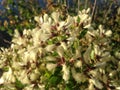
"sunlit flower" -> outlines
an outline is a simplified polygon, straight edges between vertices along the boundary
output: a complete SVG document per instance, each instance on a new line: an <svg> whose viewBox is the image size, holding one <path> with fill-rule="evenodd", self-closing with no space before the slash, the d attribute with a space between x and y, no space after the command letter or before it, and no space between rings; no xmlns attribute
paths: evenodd
<svg viewBox="0 0 120 90"><path fill-rule="evenodd" d="M44 14L43 18L45 23L46 22L47 22L49 17L48 14Z"/></svg>
<svg viewBox="0 0 120 90"><path fill-rule="evenodd" d="M94 65L96 67L104 67L106 64L106 62L99 62Z"/></svg>
<svg viewBox="0 0 120 90"><path fill-rule="evenodd" d="M9 69L7 72L4 72L2 78L1 76L2 83L14 83L15 81L15 75L14 77L13 72L10 66Z"/></svg>
<svg viewBox="0 0 120 90"><path fill-rule="evenodd" d="M66 21L65 26L69 27L70 26L74 24L74 18L68 15L68 17Z"/></svg>
<svg viewBox="0 0 120 90"><path fill-rule="evenodd" d="M78 68L82 67L82 61L76 61L74 65L77 69Z"/></svg>
<svg viewBox="0 0 120 90"><path fill-rule="evenodd" d="M37 50L33 50L29 52L29 59L33 61L36 61L37 57Z"/></svg>
<svg viewBox="0 0 120 90"><path fill-rule="evenodd" d="M20 34L16 28L14 31L15 32L14 37L17 37L15 38L20 37Z"/></svg>
<svg viewBox="0 0 120 90"><path fill-rule="evenodd" d="M54 70L57 66L57 64L49 63L46 65L46 68L50 71Z"/></svg>
<svg viewBox="0 0 120 90"><path fill-rule="evenodd" d="M57 23L59 20L59 15L60 17L59 12L53 12L51 15L55 23Z"/></svg>
<svg viewBox="0 0 120 90"><path fill-rule="evenodd" d="M57 59L55 57L51 56L47 56L46 59L46 61L55 61Z"/></svg>
<svg viewBox="0 0 120 90"><path fill-rule="evenodd" d="M29 58L30 54L27 52L24 52L24 57L23 55L24 61L27 65L28 60L29 62Z"/></svg>
<svg viewBox="0 0 120 90"><path fill-rule="evenodd" d="M90 8L86 9L88 10L83 9L81 12L82 13L88 14L90 12Z"/></svg>
<svg viewBox="0 0 120 90"><path fill-rule="evenodd" d="M27 74L26 70L25 72L23 71L18 78L18 80L19 80L24 84L30 84L30 80L27 75Z"/></svg>
<svg viewBox="0 0 120 90"><path fill-rule="evenodd" d="M67 46L65 42L61 42L61 46L65 49L63 50L67 50Z"/></svg>
<svg viewBox="0 0 120 90"><path fill-rule="evenodd" d="M120 6L117 10L117 14L120 15Z"/></svg>
<svg viewBox="0 0 120 90"><path fill-rule="evenodd" d="M83 56L85 61L85 63L90 63L91 59L90 56L92 49L90 44Z"/></svg>
<svg viewBox="0 0 120 90"><path fill-rule="evenodd" d="M40 57L43 53L44 55L44 49L40 47L36 49L38 49L38 54Z"/></svg>
<svg viewBox="0 0 120 90"><path fill-rule="evenodd" d="M64 48L62 46L58 46L57 49L57 53L58 53L60 57L62 57L64 53Z"/></svg>
<svg viewBox="0 0 120 90"><path fill-rule="evenodd" d="M101 51L98 45L94 45L94 51L95 55L99 55L100 56L101 55Z"/></svg>
<svg viewBox="0 0 120 90"><path fill-rule="evenodd" d="M81 83L81 82L85 82L87 78L83 73L77 73L75 70L75 68L72 68L71 70L73 78L74 78L76 82Z"/></svg>
<svg viewBox="0 0 120 90"><path fill-rule="evenodd" d="M45 41L51 37L51 34L43 34L39 37L40 41Z"/></svg>
<svg viewBox="0 0 120 90"><path fill-rule="evenodd" d="M30 77L29 75L31 81L35 81L39 78L40 74L35 72L30 73Z"/></svg>
<svg viewBox="0 0 120 90"><path fill-rule="evenodd" d="M43 23L41 26L41 30L43 30L43 33L50 33L51 31L51 24L47 22L48 23Z"/></svg>
<svg viewBox="0 0 120 90"><path fill-rule="evenodd" d="M102 25L99 25L99 30L98 31L101 37L102 35L103 34L105 33L105 30L104 30Z"/></svg>
<svg viewBox="0 0 120 90"><path fill-rule="evenodd" d="M23 35L27 35L27 36L31 35L31 30L24 29L23 31Z"/></svg>
<svg viewBox="0 0 120 90"><path fill-rule="evenodd" d="M72 57L75 59L79 58L80 56L81 58L81 46L79 46L75 51L75 55Z"/></svg>
<svg viewBox="0 0 120 90"><path fill-rule="evenodd" d="M67 88L68 85L74 85L71 80L77 84L75 86L81 85L80 90L84 87L84 89L88 90L103 89L103 83L107 85L109 80L111 86L113 86L117 89L119 89L118 83L119 77L116 77L119 72L120 68L120 64L119 60L120 56L119 50L114 52L114 48L110 45L111 41L112 32L111 30L107 30L102 27L105 25L98 25L98 29L94 29L91 23L91 17L89 14L90 9L80 11L76 16L72 15L66 14L65 20L61 19L60 11L56 11L51 14L46 14L39 16L35 16L36 23L38 23L35 28L31 29L24 29L22 33L20 33L16 29L13 37L11 46L8 48L0 48L0 68L2 68L4 72L1 74L0 81L0 85L14 90L18 89L16 83L16 79L26 86L22 90L45 90L46 88L55 89L57 88L63 90L61 89ZM58 82L59 77L63 78L59 81ZM64 88L65 83L67 83ZM7 90L5 89L1 87L2 89ZM69 87L75 87L71 86ZM86 31L87 28L87 33Z"/></svg>
<svg viewBox="0 0 120 90"><path fill-rule="evenodd" d="M42 85L38 84L38 86L40 89L41 90L45 90L45 85Z"/></svg>
<svg viewBox="0 0 120 90"><path fill-rule="evenodd" d="M66 81L68 81L70 77L70 72L69 67L66 66L66 64L63 64L62 67L63 75L63 79Z"/></svg>
<svg viewBox="0 0 120 90"><path fill-rule="evenodd" d="M91 24L87 24L89 25L85 25L84 28L86 29L93 30L93 26L92 28Z"/></svg>
<svg viewBox="0 0 120 90"><path fill-rule="evenodd" d="M44 21L42 16L41 15L39 21L40 19L40 23L38 24L42 24Z"/></svg>
<svg viewBox="0 0 120 90"><path fill-rule="evenodd" d="M36 21L39 23L40 22L39 18L40 20L39 16L35 16L34 19Z"/></svg>
<svg viewBox="0 0 120 90"><path fill-rule="evenodd" d="M16 70L20 70L22 65L26 65L23 63L23 64L19 62L14 61L12 65L12 68ZM17 66L17 67L16 68L16 66Z"/></svg>
<svg viewBox="0 0 120 90"><path fill-rule="evenodd" d="M94 83L90 83L88 89L89 90L95 90L95 88L93 84Z"/></svg>
<svg viewBox="0 0 120 90"><path fill-rule="evenodd" d="M105 30L102 25L99 25L99 31L98 31L101 37L103 34L106 35L108 37L110 37L112 35L112 31L110 30L105 31Z"/></svg>
<svg viewBox="0 0 120 90"><path fill-rule="evenodd" d="M89 22L91 21L91 19L89 15L88 14L90 10L90 8L86 9L88 10L83 9L85 10L79 11L79 14L78 14L80 18L80 23L86 23L86 21Z"/></svg>
<svg viewBox="0 0 120 90"><path fill-rule="evenodd" d="M34 90L34 84L30 84L32 85L28 85L22 90Z"/></svg>
<svg viewBox="0 0 120 90"><path fill-rule="evenodd" d="M35 46L39 46L41 41L46 41L49 37L50 39L51 34L45 33L44 34L42 30L41 32L41 30L36 28L33 32L33 36L32 34L33 39L33 43Z"/></svg>
<svg viewBox="0 0 120 90"><path fill-rule="evenodd" d="M75 40L75 36L72 36L67 39L67 40L71 42L73 42Z"/></svg>
<svg viewBox="0 0 120 90"><path fill-rule="evenodd" d="M0 78L0 85L3 84L4 84L4 79L2 78Z"/></svg>
<svg viewBox="0 0 120 90"><path fill-rule="evenodd" d="M117 88L116 86L116 90L120 90L120 89L119 85Z"/></svg>
<svg viewBox="0 0 120 90"><path fill-rule="evenodd" d="M52 45L47 45L45 48L46 51L48 52L52 52L55 48L56 47L55 44L50 44Z"/></svg>
<svg viewBox="0 0 120 90"><path fill-rule="evenodd" d="M16 38L11 41L19 45L25 45L26 44L26 40L21 37L17 38Z"/></svg>
<svg viewBox="0 0 120 90"><path fill-rule="evenodd" d="M98 70L96 69L94 70L92 70L89 72L93 77L97 77L98 73Z"/></svg>
<svg viewBox="0 0 120 90"><path fill-rule="evenodd" d="M90 79L90 83L91 81L97 88L102 89L103 87L102 83L96 79L92 78L94 79Z"/></svg>
<svg viewBox="0 0 120 90"><path fill-rule="evenodd" d="M84 15L79 15L80 19L81 19L81 23L85 21L88 17L88 15L86 14L82 14Z"/></svg>
<svg viewBox="0 0 120 90"><path fill-rule="evenodd" d="M65 21L61 21L60 23L59 21L59 26L57 28L58 31L63 30L64 27L66 22Z"/></svg>
<svg viewBox="0 0 120 90"><path fill-rule="evenodd" d="M105 35L109 37L112 35L112 32L113 31L109 30L105 32Z"/></svg>
<svg viewBox="0 0 120 90"><path fill-rule="evenodd" d="M115 70L114 70L109 73L109 77L112 78L117 75L117 71Z"/></svg>

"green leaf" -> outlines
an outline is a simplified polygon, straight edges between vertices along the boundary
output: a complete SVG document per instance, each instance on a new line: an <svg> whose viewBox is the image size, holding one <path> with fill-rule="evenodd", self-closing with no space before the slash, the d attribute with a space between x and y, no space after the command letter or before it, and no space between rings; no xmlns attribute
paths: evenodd
<svg viewBox="0 0 120 90"><path fill-rule="evenodd" d="M3 71L5 72L9 71L9 67L5 66L4 68L3 66Z"/></svg>
<svg viewBox="0 0 120 90"><path fill-rule="evenodd" d="M80 17L78 17L77 20L78 23L80 23Z"/></svg>
<svg viewBox="0 0 120 90"><path fill-rule="evenodd" d="M65 90L71 90L71 87L67 86L66 86Z"/></svg>
<svg viewBox="0 0 120 90"><path fill-rule="evenodd" d="M8 0L7 2L10 4L14 3L13 2L13 0Z"/></svg>
<svg viewBox="0 0 120 90"><path fill-rule="evenodd" d="M92 50L90 56L92 60L95 60L95 54L94 50Z"/></svg>
<svg viewBox="0 0 120 90"><path fill-rule="evenodd" d="M62 69L63 68L59 66L59 67L56 68L54 74L55 75L60 75L60 73Z"/></svg>
<svg viewBox="0 0 120 90"><path fill-rule="evenodd" d="M46 72L44 76L48 78L50 78L51 74L47 72Z"/></svg>
<svg viewBox="0 0 120 90"><path fill-rule="evenodd" d="M15 86L18 90L22 90L26 85L25 84L21 84L23 83L17 79L16 78Z"/></svg>
<svg viewBox="0 0 120 90"><path fill-rule="evenodd" d="M58 56L58 54L55 50L52 54L52 56L55 56L53 57Z"/></svg>
<svg viewBox="0 0 120 90"><path fill-rule="evenodd" d="M49 81L50 84L55 85L56 85L56 84L58 81L58 77L56 76L52 76Z"/></svg>
<svg viewBox="0 0 120 90"><path fill-rule="evenodd" d="M88 30L86 29L84 29L80 34L78 38L80 39L84 37L86 34Z"/></svg>
<svg viewBox="0 0 120 90"><path fill-rule="evenodd" d="M13 35L13 30L9 29L8 29L7 33L11 35L12 33Z"/></svg>
<svg viewBox="0 0 120 90"><path fill-rule="evenodd" d="M67 86L65 89L66 90L71 90L71 88Z"/></svg>
<svg viewBox="0 0 120 90"><path fill-rule="evenodd" d="M61 67L57 67L53 75L51 75L48 81L48 85L53 86L55 86L61 82L62 78L61 72L60 74L62 68Z"/></svg>
<svg viewBox="0 0 120 90"><path fill-rule="evenodd" d="M65 90L77 90L73 88L76 86L74 84L76 83L72 80L67 84L66 85Z"/></svg>
<svg viewBox="0 0 120 90"><path fill-rule="evenodd" d="M53 41L51 39L47 41L48 45L54 44L53 43Z"/></svg>

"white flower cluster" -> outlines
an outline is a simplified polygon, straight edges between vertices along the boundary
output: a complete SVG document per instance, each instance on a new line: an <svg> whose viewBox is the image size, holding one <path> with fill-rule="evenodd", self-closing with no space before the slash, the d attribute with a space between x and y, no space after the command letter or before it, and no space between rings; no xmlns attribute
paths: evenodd
<svg viewBox="0 0 120 90"><path fill-rule="evenodd" d="M70 82L70 80L74 80L75 83L81 85L85 83L87 83L83 90L96 90L96 88L101 89L105 88L116 87L120 86L120 85L116 83L117 78L114 80L115 75L120 71L120 67L114 67L111 63L115 64L115 63L120 65L120 60L118 64L116 59L110 54L112 47L109 45L111 42L110 38L112 34L112 30L105 30L101 24L96 31L95 31L90 22L91 22L91 18L88 13L89 13L89 9L86 10L80 11L77 16L73 16L67 15L66 20L61 20L61 16L59 12L57 11L53 12L51 15L45 14L42 16L36 16L35 18L36 22L37 20L38 26L32 30L23 30L23 32L21 35L16 29L15 31L14 38L13 36L11 47L7 49L3 48L1 48L0 53L0 68L1 68L3 72L1 77L0 78L0 84L4 90L17 90L18 88L24 90L45 90L45 89L49 84L49 79L52 80L50 77L56 75L57 68L62 68L57 75L60 74L62 78L61 82L60 82L55 86L50 85L49 88L55 87L58 88L60 84L61 85L65 86L65 84ZM117 68L113 71L112 68ZM53 80L55 84L57 81Z"/></svg>

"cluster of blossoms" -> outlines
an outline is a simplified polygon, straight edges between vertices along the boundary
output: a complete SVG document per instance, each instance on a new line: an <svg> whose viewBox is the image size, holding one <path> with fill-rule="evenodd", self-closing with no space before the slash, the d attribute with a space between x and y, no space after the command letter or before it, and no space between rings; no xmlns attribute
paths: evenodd
<svg viewBox="0 0 120 90"><path fill-rule="evenodd" d="M120 61L118 61L120 54L118 51L114 56L111 55L112 47L110 46L111 40L110 38L112 34L112 30L105 30L102 25L99 25L98 29L94 29L91 24L91 18L89 15L89 9L80 11L77 16L71 16L68 14L65 20L61 19L60 11L56 11L49 15L45 14L42 16L36 16L35 19L38 24L33 30L23 30L23 32L21 35L16 29L10 48L0 48L0 71L1 75L0 80L0 88L6 90L16 90L20 89L25 90L56 90L56 88L62 90L71 86L71 90L75 89L75 87L84 90L109 89L115 89L119 88L120 84L119 78L120 72Z"/></svg>

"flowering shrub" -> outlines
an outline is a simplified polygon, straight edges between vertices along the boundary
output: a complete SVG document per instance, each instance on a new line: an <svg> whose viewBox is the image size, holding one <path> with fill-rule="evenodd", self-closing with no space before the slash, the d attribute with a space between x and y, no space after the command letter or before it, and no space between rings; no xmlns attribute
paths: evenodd
<svg viewBox="0 0 120 90"><path fill-rule="evenodd" d="M6 90L43 90L54 90L58 89L63 90L76 90L83 89L81 90L112 89L120 89L120 80L119 82L120 76L120 61L118 61L120 54L119 52L115 52L115 55L111 54L112 48L110 45L111 41L110 37L112 36L112 30L105 30L101 24L96 31L91 24L91 18L89 14L89 9L86 10L79 11L78 16L71 16L68 14L65 20L61 20L61 15L59 11L54 11L51 15L45 14L42 16L36 16L35 19L38 24L33 30L23 30L23 33L21 34L16 30L13 38L12 43L10 48L1 48L0 53L0 71L1 75L0 82L0 88Z"/></svg>

